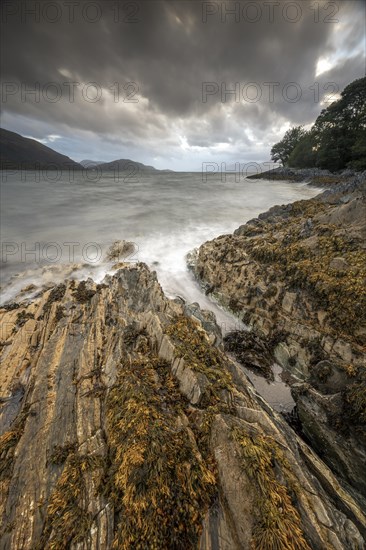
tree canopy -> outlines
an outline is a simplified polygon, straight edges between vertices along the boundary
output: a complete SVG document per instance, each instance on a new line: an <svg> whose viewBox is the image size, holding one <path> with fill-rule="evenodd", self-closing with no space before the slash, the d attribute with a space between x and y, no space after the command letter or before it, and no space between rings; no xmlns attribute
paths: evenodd
<svg viewBox="0 0 366 550"><path fill-rule="evenodd" d="M276 162L280 161L283 165L297 168L316 167L328 169L334 171L346 168L353 168L357 170L366 170L366 77L353 81L344 89L339 100L334 102L321 112L310 131L306 131L300 126L292 128L287 131L283 139L271 148L271 158Z"/></svg>
<svg viewBox="0 0 366 550"><path fill-rule="evenodd" d="M271 150L271 154L272 160L276 162L280 161L284 165L286 165L291 154L295 147L297 146L301 139L305 134L305 132L302 126L298 126L290 129L286 132L284 138L279 142L273 146Z"/></svg>

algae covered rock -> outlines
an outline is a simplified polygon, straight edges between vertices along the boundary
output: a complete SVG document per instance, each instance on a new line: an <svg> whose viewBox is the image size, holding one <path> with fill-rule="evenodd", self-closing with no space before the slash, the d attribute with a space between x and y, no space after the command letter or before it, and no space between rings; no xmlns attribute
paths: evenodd
<svg viewBox="0 0 366 550"><path fill-rule="evenodd" d="M165 297L156 278L143 264L127 265L102 283L66 281L63 286L50 288L33 301L0 310L2 338L0 381L1 385L1 548L43 549L96 548L202 549L279 548L362 548L366 529L366 520L355 496L342 487L324 463L317 459L280 416L259 398L238 365L230 361L212 336L209 330L215 324L211 315L185 305Z"/></svg>
<svg viewBox="0 0 366 550"><path fill-rule="evenodd" d="M119 240L114 242L110 247L106 254L106 261L119 260L123 260L131 256L135 253L136 247L135 243L123 240Z"/></svg>
<svg viewBox="0 0 366 550"><path fill-rule="evenodd" d="M324 192L313 199L299 201L290 205L276 206L240 227L231 235L222 236L203 244L199 249L193 270L198 280L214 289L213 294L220 303L235 313L261 339L274 344L271 352L283 368L314 391L293 391L307 439L337 473L366 497L363 470L365 466L366 444L365 432L366 426L366 354L365 350L366 326L366 185L365 174L347 174L343 177L332 176L336 181ZM261 366L265 367L267 354L262 352ZM287 173L280 170L276 174L287 179ZM249 361L254 346L246 353Z"/></svg>
<svg viewBox="0 0 366 550"><path fill-rule="evenodd" d="M274 358L268 345L264 339L252 332L246 331L234 331L227 334L224 339L225 350L231 352L240 363L247 368L251 369L269 379L273 379L273 373L271 368L274 362Z"/></svg>

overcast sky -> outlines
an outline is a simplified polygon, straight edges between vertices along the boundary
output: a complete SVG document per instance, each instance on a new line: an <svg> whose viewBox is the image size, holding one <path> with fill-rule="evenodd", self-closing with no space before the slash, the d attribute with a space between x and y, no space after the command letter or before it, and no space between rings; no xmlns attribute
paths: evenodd
<svg viewBox="0 0 366 550"><path fill-rule="evenodd" d="M1 126L39 140L78 161L83 159L110 160L128 158L161 168L181 170L200 170L202 162L226 162L228 167L237 162L266 161L270 159L270 148L291 125L310 125L331 99L350 82L365 75L365 5L362 0L322 1L301 0L222 2L178 1L50 1L2 2L2 85Z"/></svg>

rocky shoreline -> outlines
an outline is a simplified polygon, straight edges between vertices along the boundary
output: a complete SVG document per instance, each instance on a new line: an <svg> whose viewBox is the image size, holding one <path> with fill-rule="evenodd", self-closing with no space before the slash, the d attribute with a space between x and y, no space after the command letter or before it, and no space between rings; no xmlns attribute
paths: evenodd
<svg viewBox="0 0 366 550"><path fill-rule="evenodd" d="M295 182L306 182L310 185L324 187L333 186L340 183L347 183L358 177L359 173L349 169L334 173L328 170L316 168L310 168L298 169L280 166L270 170L248 176L248 179L252 179L283 180Z"/></svg>
<svg viewBox="0 0 366 550"><path fill-rule="evenodd" d="M190 260L191 266L204 288L251 327L253 331L222 336L213 314L179 298L166 298L154 274L145 264L116 263L114 273L100 283L70 280L43 290L31 300L20 294L17 302L0 308L1 333L0 338L0 477L1 549L127 548L225 550L287 548L310 549L363 549L366 536L365 437L365 374L364 264L360 249L365 240L365 176L337 185L314 199L272 209L230 234L204 244ZM224 348L235 354L242 364L264 371L269 378L273 357L297 380L292 388L305 440L259 396L238 363L231 360ZM111 247L110 260L121 260L132 245L120 240ZM326 290L338 293L337 307L330 309L334 295Z"/></svg>
<svg viewBox="0 0 366 550"><path fill-rule="evenodd" d="M292 389L302 430L309 442L330 467L359 493L366 497L366 479L364 474L366 462L366 195L366 173L353 176L349 174L314 199L274 207L237 229L233 235L224 235L202 245L189 259L189 264L206 291L213 294L219 302L250 326L253 332L273 354L279 364L298 380ZM306 178L302 170L296 177Z"/></svg>
<svg viewBox="0 0 366 550"><path fill-rule="evenodd" d="M226 356L222 348L220 331L211 313L165 297L155 275L143 264L121 264L119 270L102 283L68 281L45 291L30 303L17 303L1 309L1 482L2 548L76 548L237 549L287 547L303 549L363 548L366 526L361 500L349 490L278 415L258 396L241 369Z"/></svg>

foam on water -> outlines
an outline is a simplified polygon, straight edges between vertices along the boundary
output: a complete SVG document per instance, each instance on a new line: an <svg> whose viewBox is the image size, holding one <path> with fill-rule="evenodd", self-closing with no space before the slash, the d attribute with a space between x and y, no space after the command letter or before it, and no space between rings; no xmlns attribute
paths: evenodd
<svg viewBox="0 0 366 550"><path fill-rule="evenodd" d="M212 175L205 182L200 173L183 173L142 175L132 181L116 181L109 175L94 183L83 179L79 174L71 184L64 176L58 182L39 181L31 171L25 179L13 174L3 172L1 179L1 222L2 256L1 304L17 300L32 299L41 289L70 277L80 280L90 278L100 283L107 273L112 273L112 263L104 260L108 248L117 240L128 240L135 243L137 251L126 260L132 262L143 261L157 272L158 280L169 297L181 296L190 303L198 302L202 308L213 310L224 333L235 328L243 328L242 323L221 308L210 298L204 295L186 266L185 254L199 245L222 234L232 233L237 227L275 204L282 204L314 196L320 190L302 184L276 181L243 179L236 181L234 174L226 176L226 182L218 175Z"/></svg>
<svg viewBox="0 0 366 550"><path fill-rule="evenodd" d="M134 241L137 251L127 261L143 261L156 270L162 287L169 296L181 295L189 301L197 301L205 307L212 302L202 294L186 267L185 256L190 250L221 234L230 233L238 226L271 206L313 196L319 191L303 184L261 180L236 179L234 174L226 175L225 180L217 173L206 180L198 173L151 174L116 182L109 174L94 184L77 174L71 184L66 175L56 182L48 182L31 172L20 175L3 172L1 180L2 292L1 303L5 303L15 298L23 288L33 285L39 288L52 282L58 283L68 276L79 279L90 277L99 282L111 269L111 263L103 261L106 251L115 240L124 239Z"/></svg>
<svg viewBox="0 0 366 550"><path fill-rule="evenodd" d="M234 175L227 175L225 181L218 175L213 175L206 181L197 173L152 174L125 181L116 181L109 175L94 183L86 180L79 174L71 184L66 175L57 182L39 181L31 171L25 177L3 171L1 181L2 303L13 299L23 287L32 284L38 286L62 280L66 276L81 278L90 276L99 281L112 267L102 260L108 248L116 239L132 240L138 250L127 261L143 261L156 270L164 290L171 296L179 293L190 301L202 296L186 269L185 254L203 242L224 233L230 233L241 224L273 205L312 196L318 191L305 185L261 180L235 179Z"/></svg>
<svg viewBox="0 0 366 550"><path fill-rule="evenodd" d="M77 175L71 184L66 175L56 182L48 182L30 172L25 176L3 172L1 180L2 291L1 304L14 300L24 288L32 288L22 294L22 299L34 297L40 289L52 283L59 283L67 277L81 279L90 277L100 283L106 274L111 272L112 263L104 261L106 251L114 241L122 239L133 241L137 251L126 260L132 262L143 261L156 271L160 283L169 297L180 295L190 302L199 302L201 307L214 309L225 332L238 323L203 294L186 267L185 256L192 249L221 234L232 233L235 228L271 206L313 196L320 191L302 184L263 180L236 179L234 174L226 175L225 180L217 173L206 180L198 173L151 174L125 181L115 181L109 174L96 183L83 179L82 175Z"/></svg>

